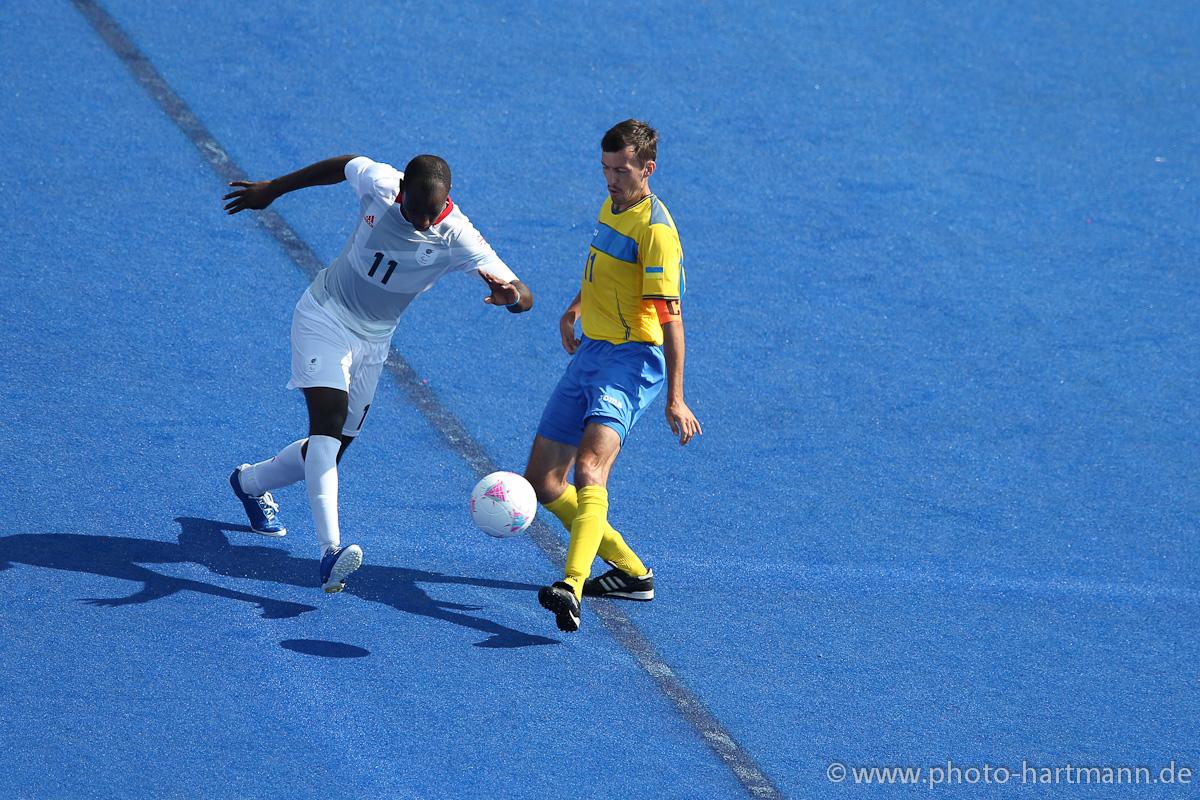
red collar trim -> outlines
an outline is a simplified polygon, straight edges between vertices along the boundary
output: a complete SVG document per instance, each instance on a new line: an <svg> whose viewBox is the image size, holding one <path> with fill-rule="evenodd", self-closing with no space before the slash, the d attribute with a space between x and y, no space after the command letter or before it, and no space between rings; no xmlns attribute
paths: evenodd
<svg viewBox="0 0 1200 800"><path fill-rule="evenodd" d="M444 221L454 209L454 203L448 195L446 204L443 210L435 219L432 224L435 225ZM397 194L395 202L401 205L400 210L403 217L404 215L402 206L404 194L403 190Z"/></svg>

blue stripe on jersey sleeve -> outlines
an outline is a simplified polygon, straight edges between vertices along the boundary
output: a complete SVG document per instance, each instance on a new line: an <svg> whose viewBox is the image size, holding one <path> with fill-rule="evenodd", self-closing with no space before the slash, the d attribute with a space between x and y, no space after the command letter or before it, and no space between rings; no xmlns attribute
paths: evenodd
<svg viewBox="0 0 1200 800"><path fill-rule="evenodd" d="M661 224L668 226L674 231L675 225L664 205L660 202L656 196L651 196L651 208L650 225Z"/></svg>
<svg viewBox="0 0 1200 800"><path fill-rule="evenodd" d="M664 273L664 267L660 266L655 266L653 267L646 267L645 272L649 274L652 273Z"/></svg>
<svg viewBox="0 0 1200 800"><path fill-rule="evenodd" d="M603 223L599 223L591 246L615 259L636 264L638 248L636 240L622 234Z"/></svg>

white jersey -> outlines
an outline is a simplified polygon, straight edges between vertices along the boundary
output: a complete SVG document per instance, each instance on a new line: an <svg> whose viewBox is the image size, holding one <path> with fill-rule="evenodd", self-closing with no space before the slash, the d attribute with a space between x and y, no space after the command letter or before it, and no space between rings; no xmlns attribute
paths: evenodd
<svg viewBox="0 0 1200 800"><path fill-rule="evenodd" d="M463 213L450 201L429 230L419 232L402 216L398 199L403 173L389 165L358 156L346 163L345 178L361 201L357 227L336 259L318 274L308 290L317 302L348 329L369 340L390 338L402 313L416 296L432 287L441 277L452 272L484 271L502 281L516 281L516 276L498 256Z"/></svg>

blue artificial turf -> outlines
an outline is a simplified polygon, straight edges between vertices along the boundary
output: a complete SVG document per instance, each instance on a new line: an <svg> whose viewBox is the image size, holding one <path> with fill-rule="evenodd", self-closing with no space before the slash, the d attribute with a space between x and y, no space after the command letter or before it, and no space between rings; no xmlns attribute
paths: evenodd
<svg viewBox="0 0 1200 800"><path fill-rule="evenodd" d="M688 266L688 395L706 435L681 450L655 408L628 441L613 478L611 519L657 571L659 598L627 611L661 655L788 798L898 792L827 781L830 764L1199 765L1196 741L1197 493L1197 139L1200 14L1188 4L707 5L453 4L436 10L387 4L148 4L112 0L104 5L242 169L264 179L336 153L361 152L401 165L416 152L442 153L455 169L455 199L539 298L533 313L516 318L482 305L482 283L453 276L417 302L403 319L394 345L499 466L520 470L543 402L566 362L556 336L604 190L596 151L605 127L627 116L647 117L664 135L654 187L679 224ZM287 390L289 317L306 278L248 215L225 218L214 173L69 3L27 7L0 20L3 268L0 272L0 397L0 450L10 488L0 500L0 571L10 591L0 613L2 785L17 797L327 797L330 786L355 797L746 797L736 779L592 613L577 636L558 634L533 597L556 569L529 540L494 541L470 528L464 499L476 476L386 377L363 436L342 465L342 528L368 559L341 597L317 591L315 546L302 486L278 492L290 536L277 542L247 532L225 480L232 465L268 456L304 432L303 403ZM287 197L274 206L322 259L335 255L354 218L348 190L330 186ZM939 793L966 798L982 790L958 784Z"/></svg>

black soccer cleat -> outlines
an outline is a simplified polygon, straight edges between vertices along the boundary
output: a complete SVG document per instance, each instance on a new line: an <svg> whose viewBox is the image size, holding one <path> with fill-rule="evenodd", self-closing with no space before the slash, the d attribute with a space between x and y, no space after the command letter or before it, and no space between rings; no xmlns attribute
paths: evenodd
<svg viewBox="0 0 1200 800"><path fill-rule="evenodd" d="M538 595L539 603L545 608L555 614L557 626L562 632L576 632L580 626L580 603L576 597L573 589L569 584L560 581L540 589Z"/></svg>
<svg viewBox="0 0 1200 800"><path fill-rule="evenodd" d="M649 570L645 576L636 577L615 567L604 574L586 581L583 588L583 594L588 597L615 598L643 601L649 601L654 598L653 571Z"/></svg>

